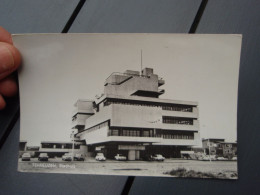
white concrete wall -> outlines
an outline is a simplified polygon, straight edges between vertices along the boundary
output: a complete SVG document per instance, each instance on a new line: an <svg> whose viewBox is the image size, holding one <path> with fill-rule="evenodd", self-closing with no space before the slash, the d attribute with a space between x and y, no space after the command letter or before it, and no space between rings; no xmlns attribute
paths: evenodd
<svg viewBox="0 0 260 195"><path fill-rule="evenodd" d="M108 137L108 126L104 126L106 127L103 127L99 129L88 132L87 131L83 133L80 137L81 140L86 140L86 143L87 145L92 144L106 142L109 140Z"/></svg>
<svg viewBox="0 0 260 195"><path fill-rule="evenodd" d="M197 140L181 139L165 139L161 138L161 141L158 143L153 143L153 145L170 145L185 146L193 146L198 145L197 142Z"/></svg>
<svg viewBox="0 0 260 195"><path fill-rule="evenodd" d="M103 110L101 110L94 115L93 115L86 120L85 123L85 129L87 129L96 125L103 122L108 120L111 119L112 115L112 105L108 106L106 106L101 109Z"/></svg>
<svg viewBox="0 0 260 195"><path fill-rule="evenodd" d="M138 137L122 136L109 136L108 139L109 141L113 141L128 142L138 142L153 143L160 142L161 140L161 138L155 137Z"/></svg>
<svg viewBox="0 0 260 195"><path fill-rule="evenodd" d="M40 148L39 151L42 152L62 152L71 153L72 151L72 149L68 149L56 148ZM74 152L78 152L80 150L78 149L74 149Z"/></svg>
<svg viewBox="0 0 260 195"><path fill-rule="evenodd" d="M138 106L114 104L115 105L109 105L112 106L112 115L111 126L134 127L141 128L161 128L162 124L162 112L161 108L157 107Z"/></svg>

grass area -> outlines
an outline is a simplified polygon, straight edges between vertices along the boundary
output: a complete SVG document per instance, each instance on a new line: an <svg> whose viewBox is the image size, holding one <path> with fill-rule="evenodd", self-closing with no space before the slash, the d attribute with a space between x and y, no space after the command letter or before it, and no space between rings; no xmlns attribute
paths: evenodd
<svg viewBox="0 0 260 195"><path fill-rule="evenodd" d="M200 172L199 170L199 172L192 170L187 170L184 168L176 168L178 169L174 169L168 172L163 173L178 177L182 177L199 178L209 178L226 179L236 179L238 175L236 174L238 173L234 172L228 174L220 172L218 173Z"/></svg>

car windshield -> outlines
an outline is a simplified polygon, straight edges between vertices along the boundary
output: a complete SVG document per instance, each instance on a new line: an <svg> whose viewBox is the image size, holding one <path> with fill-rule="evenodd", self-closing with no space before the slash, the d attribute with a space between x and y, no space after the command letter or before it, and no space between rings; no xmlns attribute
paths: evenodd
<svg viewBox="0 0 260 195"><path fill-rule="evenodd" d="M47 153L41 153L40 155L41 157L46 156L47 156Z"/></svg>
<svg viewBox="0 0 260 195"><path fill-rule="evenodd" d="M30 154L28 153L24 153L23 156L26 157L30 157Z"/></svg>
<svg viewBox="0 0 260 195"><path fill-rule="evenodd" d="M97 153L97 156L103 156L103 153Z"/></svg>

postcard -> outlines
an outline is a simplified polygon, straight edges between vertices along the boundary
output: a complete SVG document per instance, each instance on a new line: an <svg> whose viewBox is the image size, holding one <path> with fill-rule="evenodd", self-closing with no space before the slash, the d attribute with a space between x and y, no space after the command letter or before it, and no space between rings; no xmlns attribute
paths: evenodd
<svg viewBox="0 0 260 195"><path fill-rule="evenodd" d="M21 115L18 171L25 172L59 173L144 176L234 179L238 179L237 160L237 102L239 67L242 35L186 34L25 34L13 36L15 46L20 50L23 60L19 73Z"/></svg>

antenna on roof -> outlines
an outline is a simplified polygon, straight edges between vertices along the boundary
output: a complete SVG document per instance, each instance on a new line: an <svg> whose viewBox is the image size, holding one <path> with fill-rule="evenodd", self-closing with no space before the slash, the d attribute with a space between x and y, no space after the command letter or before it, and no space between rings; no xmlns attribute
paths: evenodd
<svg viewBox="0 0 260 195"><path fill-rule="evenodd" d="M141 77L142 75L142 48L141 50Z"/></svg>

